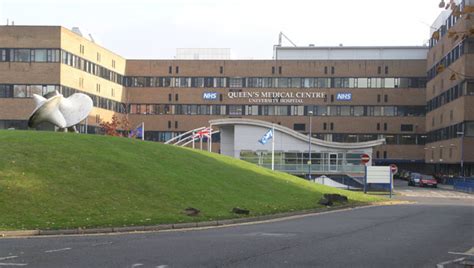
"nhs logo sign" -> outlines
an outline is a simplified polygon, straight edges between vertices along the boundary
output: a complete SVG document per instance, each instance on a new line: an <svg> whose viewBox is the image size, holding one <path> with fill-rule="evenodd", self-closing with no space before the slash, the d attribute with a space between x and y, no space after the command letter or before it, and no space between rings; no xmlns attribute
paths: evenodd
<svg viewBox="0 0 474 268"><path fill-rule="evenodd" d="M218 95L218 93L216 92L204 92L203 95L203 99L206 100L216 100Z"/></svg>
<svg viewBox="0 0 474 268"><path fill-rule="evenodd" d="M336 100L341 101L351 101L352 99L352 93L337 93L336 98Z"/></svg>

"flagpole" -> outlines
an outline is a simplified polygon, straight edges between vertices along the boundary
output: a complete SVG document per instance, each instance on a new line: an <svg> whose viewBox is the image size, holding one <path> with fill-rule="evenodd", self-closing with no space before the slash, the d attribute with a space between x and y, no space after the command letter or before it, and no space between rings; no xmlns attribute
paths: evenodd
<svg viewBox="0 0 474 268"><path fill-rule="evenodd" d="M195 133L193 130L192 135L192 148L195 149Z"/></svg>
<svg viewBox="0 0 474 268"><path fill-rule="evenodd" d="M208 140L208 146L209 152L212 152L212 124L210 124L210 128L209 126L210 132Z"/></svg>
<svg viewBox="0 0 474 268"><path fill-rule="evenodd" d="M142 122L142 141L144 141L145 130L144 127L144 122Z"/></svg>
<svg viewBox="0 0 474 268"><path fill-rule="evenodd" d="M272 122L272 170L274 170L274 156L275 136L274 125Z"/></svg>

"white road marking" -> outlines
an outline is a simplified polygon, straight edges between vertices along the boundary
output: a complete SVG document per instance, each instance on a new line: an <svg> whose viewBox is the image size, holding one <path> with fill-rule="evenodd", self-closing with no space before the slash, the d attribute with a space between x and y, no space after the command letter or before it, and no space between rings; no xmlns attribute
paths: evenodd
<svg viewBox="0 0 474 268"><path fill-rule="evenodd" d="M167 265L158 265L160 266L156 266L156 268L166 268L169 266Z"/></svg>
<svg viewBox="0 0 474 268"><path fill-rule="evenodd" d="M0 263L0 266L25 266L29 264L23 263Z"/></svg>
<svg viewBox="0 0 474 268"><path fill-rule="evenodd" d="M474 254L466 252L465 253L461 252L448 252L449 254L462 255L470 256L474 256Z"/></svg>
<svg viewBox="0 0 474 268"><path fill-rule="evenodd" d="M57 252L71 250L71 248L60 248L62 249L58 249L48 250L44 252L47 253Z"/></svg>
<svg viewBox="0 0 474 268"><path fill-rule="evenodd" d="M135 264L134 264L131 266L132 268L142 266L144 265L141 263L137 263Z"/></svg>
<svg viewBox="0 0 474 268"><path fill-rule="evenodd" d="M0 257L0 261L10 259L16 258L19 256L9 256L5 257Z"/></svg>
<svg viewBox="0 0 474 268"><path fill-rule="evenodd" d="M464 257L462 258L455 259L453 260L447 261L437 264L436 268L437 266L437 268L441 268L445 267L445 265L457 262L459 262L465 259Z"/></svg>

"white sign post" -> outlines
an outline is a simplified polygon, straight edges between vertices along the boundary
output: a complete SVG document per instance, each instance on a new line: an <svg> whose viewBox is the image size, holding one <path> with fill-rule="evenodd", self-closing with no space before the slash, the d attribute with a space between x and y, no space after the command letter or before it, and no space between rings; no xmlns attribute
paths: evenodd
<svg viewBox="0 0 474 268"><path fill-rule="evenodd" d="M389 166L366 166L366 172L364 188L364 193L366 193L367 184L372 183L390 184L390 199L392 196L392 186L393 180L392 178L393 174L391 171L391 167Z"/></svg>

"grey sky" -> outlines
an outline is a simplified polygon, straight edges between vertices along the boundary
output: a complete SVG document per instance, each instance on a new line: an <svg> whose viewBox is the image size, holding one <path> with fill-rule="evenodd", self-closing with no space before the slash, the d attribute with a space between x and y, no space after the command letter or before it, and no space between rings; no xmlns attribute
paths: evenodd
<svg viewBox="0 0 474 268"><path fill-rule="evenodd" d="M442 10L438 8L439 0L399 0L395 1L379 0L311 0L194 0L101 0L0 0L0 24L6 24L7 19L14 20L16 25L61 25L69 29L74 26L80 27L83 34L91 33L97 43L127 58L174 58L176 48L231 48L235 58L267 59L272 57L272 46L277 43L279 31L283 31L292 41L301 46L310 44L335 46L341 43L347 46L352 45L421 45L429 39L429 27Z"/></svg>

